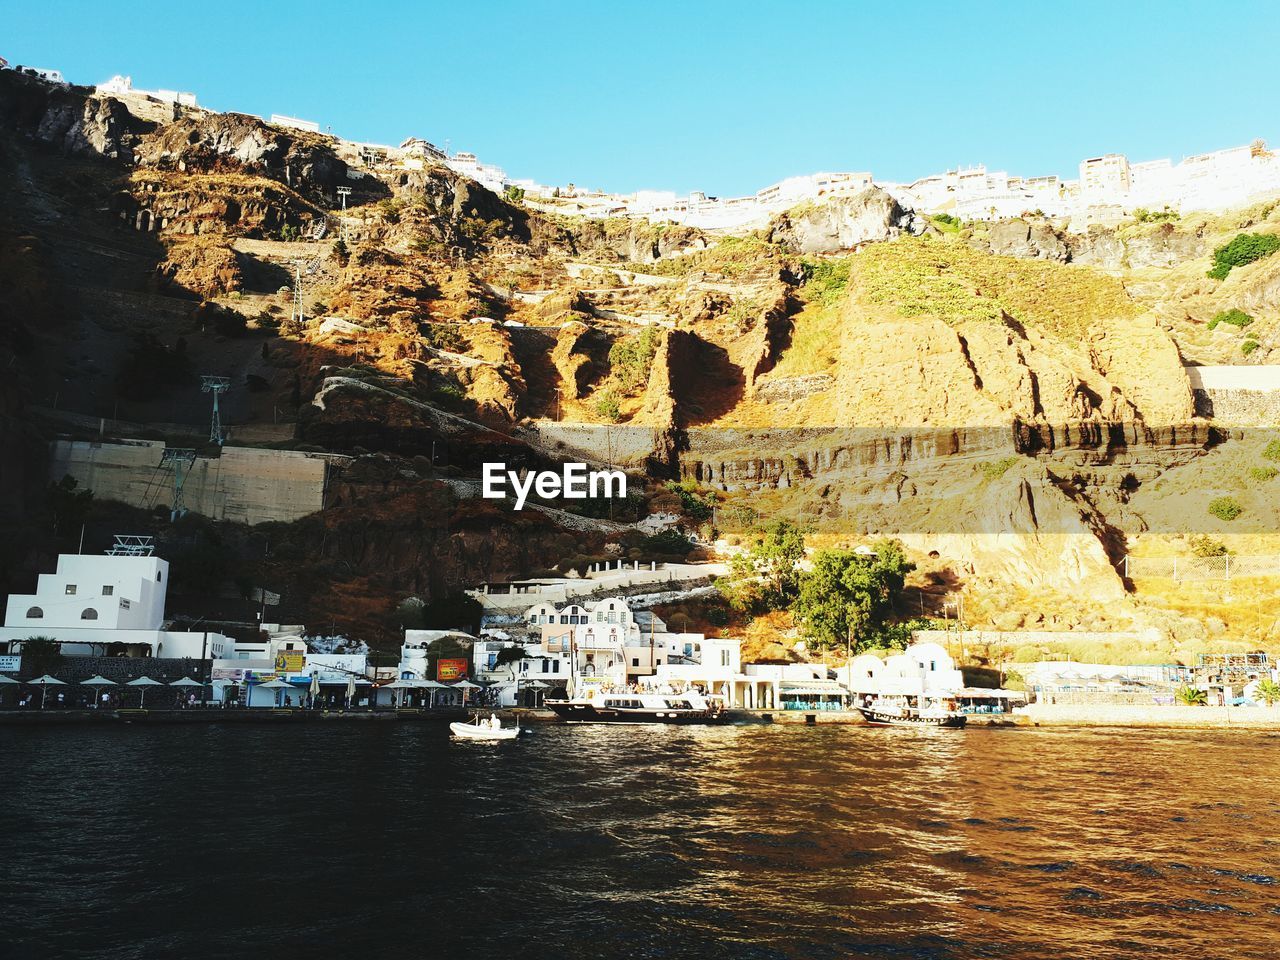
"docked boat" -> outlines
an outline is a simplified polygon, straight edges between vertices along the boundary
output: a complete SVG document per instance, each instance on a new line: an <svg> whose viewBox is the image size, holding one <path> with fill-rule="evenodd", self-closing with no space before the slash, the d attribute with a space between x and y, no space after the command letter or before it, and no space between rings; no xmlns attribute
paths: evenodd
<svg viewBox="0 0 1280 960"><path fill-rule="evenodd" d="M892 697L877 697L864 704L859 704L857 708L869 725L877 726L926 726L956 728L963 727L967 719L966 715L958 711L953 702L945 699L913 696L896 696Z"/></svg>
<svg viewBox="0 0 1280 960"><path fill-rule="evenodd" d="M515 739L521 732L518 724L513 727L503 727L500 720L493 715L486 719L477 714L471 722L451 722L450 727L451 733L456 737L463 739L495 741Z"/></svg>
<svg viewBox="0 0 1280 960"><path fill-rule="evenodd" d="M583 696L544 701L544 706L553 711L561 720L572 723L675 724L711 724L724 722L727 718L724 701L721 697L704 695L694 691L677 694L670 693L606 692L596 688L589 688Z"/></svg>

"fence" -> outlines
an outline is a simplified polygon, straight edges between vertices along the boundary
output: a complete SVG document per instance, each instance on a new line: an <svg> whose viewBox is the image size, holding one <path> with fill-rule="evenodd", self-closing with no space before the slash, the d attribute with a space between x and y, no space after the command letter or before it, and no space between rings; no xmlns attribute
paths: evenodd
<svg viewBox="0 0 1280 960"><path fill-rule="evenodd" d="M1121 573L1127 578L1161 578L1182 581L1205 580L1228 580L1235 578L1280 576L1280 555L1252 556L1221 555L1208 557L1140 557L1126 556L1119 565Z"/></svg>

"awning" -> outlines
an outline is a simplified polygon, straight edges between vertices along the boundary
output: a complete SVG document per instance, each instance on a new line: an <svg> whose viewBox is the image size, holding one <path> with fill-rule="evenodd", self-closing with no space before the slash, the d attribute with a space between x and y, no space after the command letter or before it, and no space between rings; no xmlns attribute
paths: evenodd
<svg viewBox="0 0 1280 960"><path fill-rule="evenodd" d="M994 688L974 688L966 687L954 692L951 696L962 698L1007 699L1026 699L1025 692Z"/></svg>
<svg viewBox="0 0 1280 960"><path fill-rule="evenodd" d="M792 695L839 696L849 695L847 689L836 681L830 680L814 679L802 681L781 681L780 686L782 696Z"/></svg>

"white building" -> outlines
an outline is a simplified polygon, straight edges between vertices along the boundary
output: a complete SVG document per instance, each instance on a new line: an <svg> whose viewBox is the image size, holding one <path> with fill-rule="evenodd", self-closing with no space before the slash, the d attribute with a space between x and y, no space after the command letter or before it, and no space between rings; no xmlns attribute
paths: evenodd
<svg viewBox="0 0 1280 960"><path fill-rule="evenodd" d="M193 108L198 107L196 93L161 89L152 91L134 88L130 76L116 75L106 82L95 86L95 94L119 97L137 96Z"/></svg>
<svg viewBox="0 0 1280 960"><path fill-rule="evenodd" d="M271 125L295 129L312 133L320 133L320 125L316 122L284 115L272 114L268 121Z"/></svg>
<svg viewBox="0 0 1280 960"><path fill-rule="evenodd" d="M462 152L447 158L444 163L451 169L478 182L493 192L501 194L509 182L505 172L501 167L480 162L474 154Z"/></svg>
<svg viewBox="0 0 1280 960"><path fill-rule="evenodd" d="M8 597L4 627L0 629L0 652L19 652L22 641L32 637L47 637L59 642L62 654L88 656L144 656L170 658L217 658L231 655L233 642L219 633L164 630L169 565L164 559L147 555L59 555L55 573L39 575L35 594Z"/></svg>

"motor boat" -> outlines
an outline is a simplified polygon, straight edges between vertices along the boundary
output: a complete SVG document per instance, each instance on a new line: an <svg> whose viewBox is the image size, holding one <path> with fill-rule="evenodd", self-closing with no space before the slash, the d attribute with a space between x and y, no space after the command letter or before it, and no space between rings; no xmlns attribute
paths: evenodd
<svg viewBox="0 0 1280 960"><path fill-rule="evenodd" d="M491 714L489 718L483 718L478 714L469 722L450 722L450 729L453 736L463 739L495 741L515 739L521 731L518 725L511 727L503 727L500 720L496 716Z"/></svg>
<svg viewBox="0 0 1280 960"><path fill-rule="evenodd" d="M707 695L691 690L679 694L669 693L647 693L627 691L611 692L589 687L584 695L565 699L544 701L544 706L553 711L561 720L572 723L677 724L712 724L725 722L727 718L723 698Z"/></svg>
<svg viewBox="0 0 1280 960"><path fill-rule="evenodd" d="M956 728L965 726L967 716L956 709L953 702L944 698L931 698L915 696L900 696L896 697L877 697L864 704L860 704L856 707L871 726L927 726Z"/></svg>

